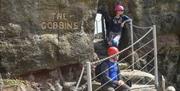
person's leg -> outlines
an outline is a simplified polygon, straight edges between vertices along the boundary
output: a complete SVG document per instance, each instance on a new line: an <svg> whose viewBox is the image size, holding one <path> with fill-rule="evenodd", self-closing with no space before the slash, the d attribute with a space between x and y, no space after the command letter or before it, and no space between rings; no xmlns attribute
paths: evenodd
<svg viewBox="0 0 180 91"><path fill-rule="evenodd" d="M115 90L118 91L130 91L130 87L128 85L124 84L122 85L116 89L115 87Z"/></svg>
<svg viewBox="0 0 180 91"><path fill-rule="evenodd" d="M116 35L112 41L112 45L118 47L121 36L122 35Z"/></svg>
<svg viewBox="0 0 180 91"><path fill-rule="evenodd" d="M108 38L108 45L111 46L112 46L112 41L114 34L113 32L110 32Z"/></svg>
<svg viewBox="0 0 180 91"><path fill-rule="evenodd" d="M122 33L121 32L117 34L120 36L119 38L117 47L119 47L119 45L121 41Z"/></svg>
<svg viewBox="0 0 180 91"><path fill-rule="evenodd" d="M104 86L102 89L102 91L114 91L116 90L112 87L108 86Z"/></svg>

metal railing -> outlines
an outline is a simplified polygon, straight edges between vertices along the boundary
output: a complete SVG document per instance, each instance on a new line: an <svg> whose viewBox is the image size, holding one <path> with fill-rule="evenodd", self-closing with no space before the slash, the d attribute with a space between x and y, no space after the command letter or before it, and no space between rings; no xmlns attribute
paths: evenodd
<svg viewBox="0 0 180 91"><path fill-rule="evenodd" d="M131 45L125 48L118 53L109 57L98 60L94 62L88 62L86 63L87 75L87 79L88 91L92 91L92 81L96 79L96 77L97 77L105 72L110 69L112 68L110 67L98 75L94 77L92 77L92 71L91 66L102 62L108 59L117 55L121 55L122 54L130 49L131 49L131 53L125 56L125 57L118 61L118 63L122 62L126 59L130 57L131 57L131 62L133 63L126 68L127 69L133 68L132 69L132 71L136 69L135 64L137 64L141 59L145 59L151 55L153 54L152 58L148 61L149 62L145 64L138 70L142 71L148 67L149 65L153 63L153 67L150 68L149 71L145 71L148 73L152 73L152 71L154 71L155 79L152 79L150 80L146 83L143 85L148 85L150 83L154 80L154 86L157 90L159 86L158 76L158 72L157 57L157 50L156 27L155 25L148 27L141 27L134 25L133 24L131 20L130 24L131 38ZM139 29L148 29L148 31L145 31L145 35L144 33L138 40L134 41L134 28ZM97 88L93 91L97 91L99 90L108 83L110 82L108 81ZM147 47L152 49L147 50L149 51L147 52L143 52L142 49L146 50L145 49ZM142 56L136 59L135 58L135 53ZM135 82L135 84L136 84L140 82L140 81L144 79L142 78ZM153 35L152 38L146 38L147 37L151 34ZM141 46L137 47L137 43L138 44L141 43ZM144 43L143 39L145 39L145 37L147 42ZM127 81L132 79L133 77L132 75L132 77L127 80ZM149 47L150 44L154 46ZM119 74L117 75L122 75L120 74ZM136 89L134 88L133 88L131 89ZM117 89L116 87L115 89ZM151 40L148 40L149 39Z"/></svg>
<svg viewBox="0 0 180 91"><path fill-rule="evenodd" d="M131 50L129 54L119 60L118 63L119 64L122 62L126 62L127 59L130 58L131 63L126 69L126 70L131 69L132 72L131 75L135 74L135 70L137 70L145 72L151 74L153 72L155 79L151 79L143 85L148 85L144 87L141 88L154 88L158 90L159 88L158 74L157 55L157 50L156 27L155 25L148 27L141 27L134 25L133 24L131 19L130 24L130 29L131 41L131 45L130 45L122 50L118 53L108 57L92 62L87 62L84 69L84 66L75 89L73 90L76 91L77 91L78 88L84 72L86 68L87 74L87 82L83 85L86 86L87 86L87 90L90 91L97 91L110 82L111 80L103 84L94 90L93 87L92 82L99 76L105 72L112 68L112 66L103 71L99 74L93 77L92 74L92 65L95 65L100 63L112 57L123 54L128 51ZM105 27L104 19L101 19L103 17L101 16L102 17L98 17L98 21L94 24L96 25L95 28L97 30L97 34L100 28L100 30L101 32L103 28L101 28L99 27ZM136 64L139 64L140 60L141 62L142 60L146 60L147 62L145 65L144 63L142 67L138 69L136 68ZM140 78L133 84L137 84L143 80L143 78ZM140 34L135 34L135 30L137 33L139 32L141 32L137 30L140 30L144 32L144 34ZM127 77L123 77L127 79L126 80L125 82L134 78L134 76L128 78ZM152 83L153 80L154 82L154 86L148 84ZM102 24L102 22L98 24L97 23L101 20L104 22ZM139 88L130 88L133 89L141 89ZM137 35L141 37L137 38ZM149 35L152 35L150 38ZM148 70L145 69L149 68L148 69ZM120 75L122 74L117 74ZM116 87L115 89L117 89ZM149 31L146 31L147 30ZM144 51L145 50L147 51Z"/></svg>

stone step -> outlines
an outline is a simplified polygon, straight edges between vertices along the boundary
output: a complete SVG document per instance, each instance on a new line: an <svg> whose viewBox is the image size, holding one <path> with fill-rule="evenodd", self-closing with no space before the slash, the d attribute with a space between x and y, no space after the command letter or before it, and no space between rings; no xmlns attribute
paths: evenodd
<svg viewBox="0 0 180 91"><path fill-rule="evenodd" d="M149 85L137 84L133 84L131 88L131 91L156 91L155 86L153 85ZM93 80L93 84L92 88L93 86L93 91L94 91L99 87L102 85L98 82L94 81Z"/></svg>
<svg viewBox="0 0 180 91"><path fill-rule="evenodd" d="M140 84L142 85L134 84L133 84L131 88L131 91L158 91L156 90L154 85L144 85Z"/></svg>
<svg viewBox="0 0 180 91"><path fill-rule="evenodd" d="M128 80L126 79L131 79L133 85L134 84L145 84L149 82L149 84L154 84L155 78L155 76L149 73L143 71L137 70L132 71L131 69L127 70L121 70L121 74L124 81ZM140 81L137 83L135 82Z"/></svg>
<svg viewBox="0 0 180 91"><path fill-rule="evenodd" d="M126 83L127 79L130 79L131 77L132 84L132 88L131 86L132 90L130 91L156 91L155 87L154 86L154 76L151 74L138 70L131 71L130 69L128 70L121 70L121 74L124 82L125 81ZM99 87L100 86L102 85L98 82L94 81L93 82L93 91ZM139 81L137 84L136 82L140 79L142 79L142 81ZM150 84L145 85L148 81L149 83Z"/></svg>

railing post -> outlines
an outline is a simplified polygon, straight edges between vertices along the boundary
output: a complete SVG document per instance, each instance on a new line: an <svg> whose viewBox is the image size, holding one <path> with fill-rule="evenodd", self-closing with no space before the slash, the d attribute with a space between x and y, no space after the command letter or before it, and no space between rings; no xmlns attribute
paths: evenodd
<svg viewBox="0 0 180 91"><path fill-rule="evenodd" d="M165 91L165 80L163 75L162 78L162 91Z"/></svg>
<svg viewBox="0 0 180 91"><path fill-rule="evenodd" d="M131 37L131 42L132 48L131 46L132 56L132 64L133 62L132 70L134 70L134 59L135 61L134 56L134 43L133 30L133 25L132 20L131 18L130 25Z"/></svg>
<svg viewBox="0 0 180 91"><path fill-rule="evenodd" d="M78 88L82 78L84 71L84 66L83 66L80 77L79 78L78 82L74 90L75 91L77 91Z"/></svg>
<svg viewBox="0 0 180 91"><path fill-rule="evenodd" d="M90 62L86 62L87 67L86 65L87 69L87 79L88 87L88 91L92 91L92 85L91 72L91 63Z"/></svg>
<svg viewBox="0 0 180 91"><path fill-rule="evenodd" d="M104 26L105 22L103 17L101 17L102 25L102 31L103 39L105 39L105 24Z"/></svg>
<svg viewBox="0 0 180 91"><path fill-rule="evenodd" d="M0 72L0 91L4 91L3 90L4 83Z"/></svg>
<svg viewBox="0 0 180 91"><path fill-rule="evenodd" d="M154 59L155 71L155 84L157 91L159 89L159 85L158 76L158 68L157 55L157 42L156 29L156 25L153 25L153 31L154 45L154 55L155 61Z"/></svg>
<svg viewBox="0 0 180 91"><path fill-rule="evenodd" d="M103 32L104 35L104 42L107 43L107 35L106 22L104 18L103 17L103 21L104 31L103 29L104 33Z"/></svg>

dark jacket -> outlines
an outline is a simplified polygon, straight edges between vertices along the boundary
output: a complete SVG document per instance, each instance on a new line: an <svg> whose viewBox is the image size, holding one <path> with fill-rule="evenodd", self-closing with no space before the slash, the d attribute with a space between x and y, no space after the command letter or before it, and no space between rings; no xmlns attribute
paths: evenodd
<svg viewBox="0 0 180 91"><path fill-rule="evenodd" d="M103 62L101 68L101 72L106 71L101 75L101 83L102 85L107 82L108 82L107 85L110 86L115 87L118 85L113 81L109 81L112 79L108 77L110 71L109 70L105 71L106 69L110 68L109 67L108 63L111 61L107 60ZM119 66L117 65L118 66L118 70L117 74L119 74L118 76L118 80L120 80L120 70Z"/></svg>
<svg viewBox="0 0 180 91"><path fill-rule="evenodd" d="M123 15L118 18L114 17L111 22L111 26L110 24L111 27L110 32L118 33L123 31L123 28L121 27L121 23L131 18L127 17L129 16Z"/></svg>

